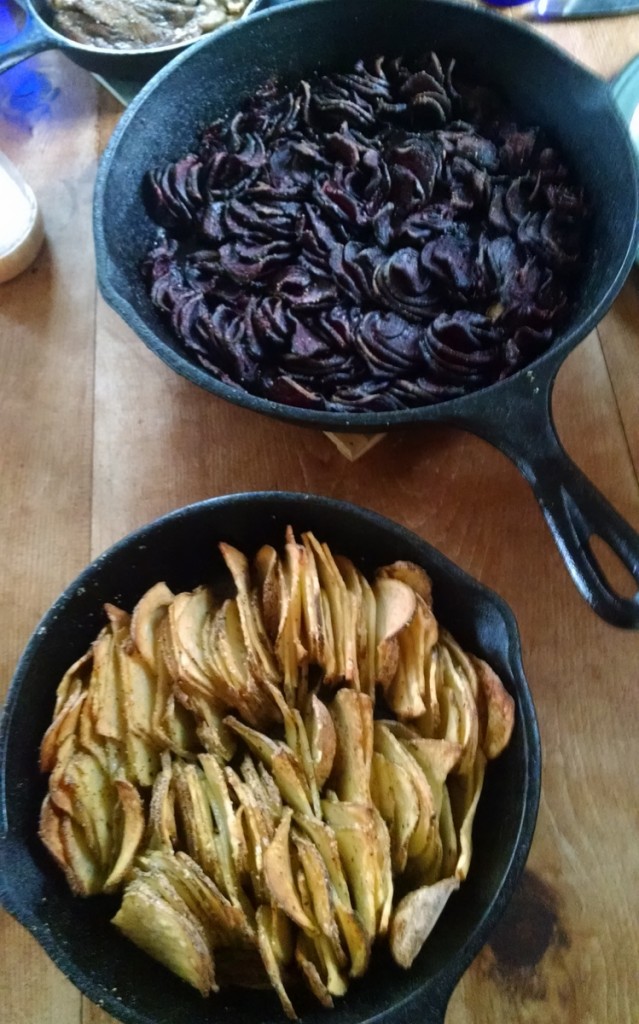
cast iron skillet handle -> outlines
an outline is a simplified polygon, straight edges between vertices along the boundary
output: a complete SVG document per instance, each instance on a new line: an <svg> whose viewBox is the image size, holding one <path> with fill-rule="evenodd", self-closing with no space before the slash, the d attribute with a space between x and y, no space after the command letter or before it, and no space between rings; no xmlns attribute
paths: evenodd
<svg viewBox="0 0 639 1024"><path fill-rule="evenodd" d="M52 38L47 35L30 13L25 12L25 21L21 30L16 36L0 46L0 73L9 69L15 65L41 51L52 48L54 44Z"/></svg>
<svg viewBox="0 0 639 1024"><path fill-rule="evenodd" d="M487 414L486 408L465 420L470 428L511 458L531 485L565 563L579 591L602 619L618 627L639 629L639 535L623 518L571 460L560 443L553 422L550 402L553 382L560 360L540 370L533 368L520 374L517 387L512 379L503 403L498 398ZM624 598L612 588L590 546L590 538L600 537L620 559L636 583L637 590L633 598Z"/></svg>

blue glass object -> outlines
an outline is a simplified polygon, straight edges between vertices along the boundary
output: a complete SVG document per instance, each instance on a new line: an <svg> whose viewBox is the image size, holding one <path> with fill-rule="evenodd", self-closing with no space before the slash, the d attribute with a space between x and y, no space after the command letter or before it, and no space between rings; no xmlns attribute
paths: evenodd
<svg viewBox="0 0 639 1024"><path fill-rule="evenodd" d="M0 118L26 130L31 130L39 120L50 115L52 103L59 94L59 89L55 87L44 73L35 69L32 58L0 74ZM0 0L0 55L4 45L9 43L19 32L24 22L25 14L12 0Z"/></svg>

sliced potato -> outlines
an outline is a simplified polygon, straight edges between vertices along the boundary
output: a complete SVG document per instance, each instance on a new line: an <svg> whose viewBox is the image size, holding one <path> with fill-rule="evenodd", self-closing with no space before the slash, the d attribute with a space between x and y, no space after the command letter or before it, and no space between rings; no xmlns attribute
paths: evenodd
<svg viewBox="0 0 639 1024"><path fill-rule="evenodd" d="M376 681L386 689L392 682L398 667L400 652L398 636L412 621L416 607L416 596L414 591L401 581L380 576L375 581L373 589L376 605Z"/></svg>
<svg viewBox="0 0 639 1024"><path fill-rule="evenodd" d="M335 961L336 968L342 968L348 963L341 944L339 931L335 915L334 902L328 871L321 855L313 843L296 832L292 837L300 863L305 874L313 909L313 916L321 932L329 942L331 949L331 961Z"/></svg>
<svg viewBox="0 0 639 1024"><path fill-rule="evenodd" d="M496 758L508 745L514 728L515 710L514 700L506 690L498 676L486 662L479 658L472 657L471 661L476 670L479 688L478 710L480 719L480 742L485 756L490 760Z"/></svg>
<svg viewBox="0 0 639 1024"><path fill-rule="evenodd" d="M419 818L408 844L408 855L412 857L424 850L432 839L432 835L436 828L433 795L427 779L417 764L404 748L399 740L381 722L376 722L374 727L376 752L380 753L390 761L404 770L409 776L417 796L419 807Z"/></svg>
<svg viewBox="0 0 639 1024"><path fill-rule="evenodd" d="M321 667L324 674L324 680L328 683L338 682L339 678L335 654L330 605L327 597L321 586L316 559L312 544L307 535L302 537L304 547L300 553L300 576L303 620L310 661Z"/></svg>
<svg viewBox="0 0 639 1024"><path fill-rule="evenodd" d="M373 809L356 804L325 800L322 805L324 817L334 831L343 868L349 887L353 903L368 940L372 941L377 934L380 885L380 861L378 849L378 835Z"/></svg>
<svg viewBox="0 0 639 1024"><path fill-rule="evenodd" d="M144 834L146 825L142 801L136 788L125 779L116 779L115 784L122 815L122 822L120 848L116 859L104 884L104 891L112 891L119 886L130 870Z"/></svg>
<svg viewBox="0 0 639 1024"><path fill-rule="evenodd" d="M318 965L319 957L313 942L301 931L297 937L297 942L295 950L295 960L303 975L311 992L324 1008L331 1009L334 1005L332 997L325 983L322 979Z"/></svg>
<svg viewBox="0 0 639 1024"><path fill-rule="evenodd" d="M161 760L162 767L154 781L149 807L147 833L145 846L151 850L164 850L172 853L173 849L177 842L177 829L175 815L175 792L173 784L173 770L170 756L167 751L162 753Z"/></svg>
<svg viewBox="0 0 639 1024"><path fill-rule="evenodd" d="M102 892L105 875L104 870L91 850L86 840L84 831L80 825L67 815L61 815L59 837L63 852L64 869L67 881L73 893L80 896L89 896Z"/></svg>
<svg viewBox="0 0 639 1024"><path fill-rule="evenodd" d="M156 894L150 886L138 882L126 889L121 907L113 919L113 923L132 941L142 949L200 992L204 996L217 989L212 956L207 944L206 935L199 922L190 912L180 913Z"/></svg>
<svg viewBox="0 0 639 1024"><path fill-rule="evenodd" d="M39 824L39 836L51 855L62 870L66 871L67 865L62 834L62 813L58 811L53 803L49 794L46 795L41 808Z"/></svg>
<svg viewBox="0 0 639 1024"><path fill-rule="evenodd" d="M104 631L93 644L93 669L89 686L90 692L90 704L96 733L105 739L110 739L123 744L124 734L122 701L118 679L118 671L116 659L116 642L111 632Z"/></svg>
<svg viewBox="0 0 639 1024"><path fill-rule="evenodd" d="M157 850L140 859L144 869L155 868L164 874L171 882L191 911L198 919L205 930L209 947L215 949L231 946L245 948L254 944L255 938L253 929L242 910L228 901L212 880L190 856L182 851L175 854Z"/></svg>
<svg viewBox="0 0 639 1024"><path fill-rule="evenodd" d="M459 856L459 842L453 819L451 804L448 789L444 786L442 794L441 808L439 820L439 829L442 847L442 858L440 868L440 873L442 878L452 877L455 873Z"/></svg>
<svg viewBox="0 0 639 1024"><path fill-rule="evenodd" d="M334 563L345 584L350 612L352 631L352 641L355 646L355 655L357 666L357 687L370 695L374 696L375 676L374 644L376 614L374 597L368 582L355 566L351 560L340 555L334 555Z"/></svg>
<svg viewBox="0 0 639 1024"><path fill-rule="evenodd" d="M264 545L257 553L254 559L254 567L258 590L260 595L262 614L265 628L271 642L276 643L280 619L280 609L283 602L281 568L278 553L272 545Z"/></svg>
<svg viewBox="0 0 639 1024"><path fill-rule="evenodd" d="M128 779L142 787L150 787L159 770L159 755L153 735L153 717L155 694L155 678L137 653L129 653L127 640L115 643L115 670L121 706Z"/></svg>
<svg viewBox="0 0 639 1024"><path fill-rule="evenodd" d="M40 770L47 773L52 771L58 758L58 752L65 739L78 732L80 715L87 696L87 691L84 687L82 680L75 678L68 688L66 701L60 708L57 714L46 731L41 743L39 764Z"/></svg>
<svg viewBox="0 0 639 1024"><path fill-rule="evenodd" d="M314 767L317 788L320 792L332 772L336 751L336 732L332 717L325 703L313 693L307 702L304 722L308 738L309 747Z"/></svg>
<svg viewBox="0 0 639 1024"><path fill-rule="evenodd" d="M71 807L71 816L82 827L86 842L97 862L103 869L109 869L114 856L113 822L117 800L112 783L97 760L85 752L77 752L67 764L60 785L69 796Z"/></svg>
<svg viewBox="0 0 639 1024"><path fill-rule="evenodd" d="M341 902L337 902L335 906L335 912L344 946L347 950L350 962L349 975L354 978L361 977L365 972L369 964L371 947L371 940L366 934L365 930L358 916L351 908L346 906Z"/></svg>
<svg viewBox="0 0 639 1024"><path fill-rule="evenodd" d="M472 827L479 799L483 786L485 773L486 759L482 751L478 751L472 772L468 775L451 776L448 785L453 818L459 841L459 855L455 871L455 876L461 880L466 879L472 854Z"/></svg>
<svg viewBox="0 0 639 1024"><path fill-rule="evenodd" d="M174 762L173 773L176 797L176 814L181 823L187 850L190 856L200 864L203 869L228 898L232 900L233 880L223 867L213 825L212 814L205 790L201 782L201 775L194 765L179 765Z"/></svg>
<svg viewBox="0 0 639 1024"><path fill-rule="evenodd" d="M287 1017L292 1020L298 1020L297 1015L284 985L281 968L282 966L277 957L277 948L273 936L273 911L271 907L259 906L256 913L258 947L267 973Z"/></svg>
<svg viewBox="0 0 639 1024"><path fill-rule="evenodd" d="M52 719L56 719L67 702L72 688L79 682L82 689L87 687L91 678L93 662L93 644L88 651L75 661L65 673L57 687L55 704Z"/></svg>
<svg viewBox="0 0 639 1024"><path fill-rule="evenodd" d="M145 592L137 603L132 613L130 627L131 638L138 653L152 673L158 675L158 662L157 631L161 622L164 618L174 596L165 583L159 582Z"/></svg>
<svg viewBox="0 0 639 1024"><path fill-rule="evenodd" d="M399 659L397 673L387 689L385 696L390 707L400 719L407 720L419 718L427 712L427 701L429 697L429 681L426 674L430 665L430 653L437 640L437 622L421 597L416 595L415 613L412 620L398 635Z"/></svg>
<svg viewBox="0 0 639 1024"><path fill-rule="evenodd" d="M372 789L373 801L389 829L393 874L398 875L405 871L410 841L420 821L420 805L417 791L409 773L401 766L388 759L378 752L373 754Z"/></svg>
<svg viewBox="0 0 639 1024"><path fill-rule="evenodd" d="M251 595L252 590L247 559L242 553L228 544L220 543L219 549L236 585L237 591L237 604L248 657L249 668L254 678L277 684L278 674L274 654L262 619L258 601L253 601Z"/></svg>
<svg viewBox="0 0 639 1024"><path fill-rule="evenodd" d="M218 833L218 848L223 872L229 893L240 890L242 878L246 875L247 857L246 844L243 831L237 819L229 794L225 773L215 756L210 754L199 754L199 760L204 772L206 783L205 787Z"/></svg>
<svg viewBox="0 0 639 1024"><path fill-rule="evenodd" d="M284 695L278 689L267 684L273 701L280 713L284 724L285 735L287 743L297 760L303 772L309 799L315 814L320 815L319 793L316 778L315 765L311 753L308 738L300 712L295 708L291 709L287 704Z"/></svg>
<svg viewBox="0 0 639 1024"><path fill-rule="evenodd" d="M459 774L467 774L471 769L477 751L479 735L477 707L469 681L463 671L457 669L447 648L443 646L441 653L443 672L444 690L443 697L448 689L456 706L458 726L457 740L462 748L459 760L455 769ZM447 728L447 738L452 739L452 729ZM447 706L445 700L442 706Z"/></svg>
<svg viewBox="0 0 639 1024"><path fill-rule="evenodd" d="M243 781L256 803L264 819L268 824L267 838L270 840L281 815L282 807L281 795L270 775L265 772L267 783L249 755L245 755L241 762L239 771ZM239 794L238 798L245 802Z"/></svg>
<svg viewBox="0 0 639 1024"><path fill-rule="evenodd" d="M290 527L286 531L285 555L278 572L278 580L281 596L280 616L275 644L276 655L283 674L283 691L289 704L301 706L298 689L306 676L309 654L302 640L303 605L302 596L302 579L301 570L303 550L297 543Z"/></svg>
<svg viewBox="0 0 639 1024"><path fill-rule="evenodd" d="M280 907L292 921L309 934L316 934L318 928L303 906L291 860L290 839L290 831L292 812L288 807L284 812L273 839L264 854L264 874L273 904Z"/></svg>
<svg viewBox="0 0 639 1024"><path fill-rule="evenodd" d="M189 704L189 710L199 721L196 727L196 734L205 750L218 756L225 762L229 762L235 754L236 748L235 738L225 721L226 714L223 708L216 700L199 697L191 697ZM177 730L181 728L178 715L176 714L175 728L171 735L177 735Z"/></svg>
<svg viewBox="0 0 639 1024"><path fill-rule="evenodd" d="M357 659L356 622L352 615L353 606L346 586L328 546L319 542L312 532L301 535L304 543L308 542L313 551L320 584L327 598L330 620L332 626L336 676L359 691L359 676Z"/></svg>
<svg viewBox="0 0 639 1024"><path fill-rule="evenodd" d="M394 959L402 967L409 968L420 951L435 925L452 893L458 888L460 883L458 878L445 878L432 885L423 886L408 893L397 906L392 914L389 936L389 945Z"/></svg>
<svg viewBox="0 0 639 1024"><path fill-rule="evenodd" d="M254 729L249 727L233 716L227 715L223 722L231 731L239 736L246 744L251 752L263 761L267 768L272 768L273 757L283 745L264 734Z"/></svg>
<svg viewBox="0 0 639 1024"><path fill-rule="evenodd" d="M370 788L371 765L373 752L373 701L367 694L343 688L336 695L329 708L334 723L337 742L335 759L331 776L332 784L340 800L349 801L370 805L371 801Z"/></svg>
<svg viewBox="0 0 639 1024"><path fill-rule="evenodd" d="M428 608L432 608L432 582L424 569L412 562L400 560L377 570L376 578L382 578L395 579L407 585L421 598Z"/></svg>
<svg viewBox="0 0 639 1024"><path fill-rule="evenodd" d="M461 745L446 740L428 739L409 737L401 740L403 746L418 763L429 783L433 797L435 814L439 817L445 780L448 776L458 765L462 750Z"/></svg>
<svg viewBox="0 0 639 1024"><path fill-rule="evenodd" d="M314 810L305 776L299 762L289 749L282 744L274 756L271 765L273 779L277 786L285 802L292 808L302 814L314 815Z"/></svg>

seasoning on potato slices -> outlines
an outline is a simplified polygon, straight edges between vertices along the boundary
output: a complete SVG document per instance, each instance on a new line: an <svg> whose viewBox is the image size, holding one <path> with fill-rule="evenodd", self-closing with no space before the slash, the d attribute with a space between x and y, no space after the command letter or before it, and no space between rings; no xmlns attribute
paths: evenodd
<svg viewBox="0 0 639 1024"><path fill-rule="evenodd" d="M119 891L123 900L112 922L136 944L206 996L224 984L273 985L288 1018L297 1018L292 999L303 985L327 1008L367 969L374 943L387 942L398 965L409 968L471 863L473 822L488 760L497 757L511 739L515 704L494 671L479 658L466 653L433 616L430 579L420 566L401 561L379 568L370 582L350 560L306 532L298 540L288 528L281 553L266 545L252 559L224 542L219 547L236 592L224 598L207 586L174 595L162 581L143 594L132 613L105 605L107 623L86 654L70 667L58 687L53 719L42 740L39 763L50 779L41 812L40 836L77 896Z"/></svg>

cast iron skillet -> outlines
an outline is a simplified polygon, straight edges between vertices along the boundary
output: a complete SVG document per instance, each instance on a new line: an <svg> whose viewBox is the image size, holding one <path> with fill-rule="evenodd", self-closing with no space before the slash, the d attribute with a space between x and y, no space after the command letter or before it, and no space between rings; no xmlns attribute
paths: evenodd
<svg viewBox="0 0 639 1024"><path fill-rule="evenodd" d="M635 253L638 189L634 153L607 85L529 29L488 11L436 0L384 0L308 0L258 14L195 45L154 78L124 114L100 168L95 197L95 230L98 276L103 295L158 356L178 373L222 398L270 416L334 431L375 432L422 422L452 423L476 433L510 456L530 483L576 585L600 617L618 626L639 628L639 595L626 600L609 585L589 547L590 536L599 535L615 551L639 585L639 537L568 458L555 433L550 405L553 380L565 357L599 322L626 278ZM427 48L446 51L474 61L489 80L502 87L529 122L548 127L568 153L588 190L594 212L590 263L572 322L546 354L525 370L481 392L436 406L389 413L350 414L301 410L256 397L220 383L182 353L144 291L139 272L140 261L157 230L146 215L139 186L147 169L189 151L202 125L237 105L273 72L299 77L318 67L348 67L357 57L381 53L399 53Z"/></svg>
<svg viewBox="0 0 639 1024"><path fill-rule="evenodd" d="M4 45L0 52L0 73L41 51L59 49L74 62L89 71L107 77L145 82L160 68L192 43L184 42L160 47L123 50L78 43L54 29L51 5L47 0L15 0L16 5L22 7L25 13L25 20L19 35Z"/></svg>
<svg viewBox="0 0 639 1024"><path fill-rule="evenodd" d="M63 879L37 838L38 811L46 787L37 770L37 747L52 713L56 685L68 665L84 652L103 624L102 603L111 600L130 610L145 588L162 579L175 591L228 577L215 546L222 538L250 553L266 542L281 546L286 525L313 531L337 551L351 556L365 573L398 558L419 562L432 576L436 615L470 651L482 654L495 668L516 701L516 725L509 748L489 768L476 819L473 860L467 881L452 898L433 935L408 973L400 969L379 951L373 968L330 1013L298 1000L305 1024L359 1024L365 1022L443 1024L448 997L501 915L523 869L533 835L540 793L541 755L535 712L522 666L518 630L512 613L499 597L469 577L417 536L372 512L332 500L300 494L256 493L223 497L178 510L122 540L86 569L55 603L32 636L16 670L0 727L0 901L36 938L64 973L93 1001L128 1024L202 1024L218 1019L231 1024L262 1024L284 1020L275 996L228 990L206 1001L122 938L108 923L116 904L105 897L82 900L71 896Z"/></svg>

